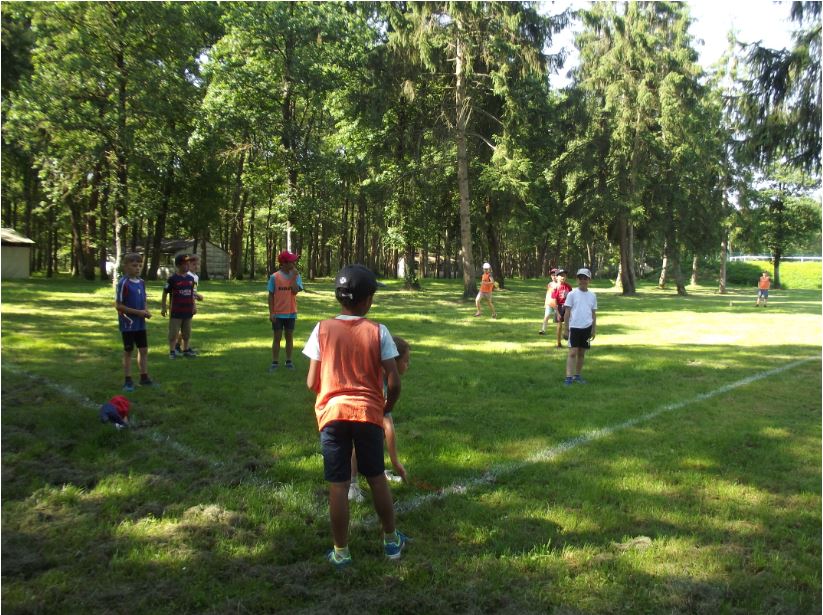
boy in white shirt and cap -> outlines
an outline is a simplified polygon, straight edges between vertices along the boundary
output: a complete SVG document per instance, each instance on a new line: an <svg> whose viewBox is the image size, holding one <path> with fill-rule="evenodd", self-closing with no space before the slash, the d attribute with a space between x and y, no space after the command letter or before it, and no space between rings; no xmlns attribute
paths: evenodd
<svg viewBox="0 0 823 615"><path fill-rule="evenodd" d="M588 289L591 278L591 271L586 268L581 268L577 272L578 287L570 292L566 298L563 319L565 327L568 333L569 345L569 353L566 365L566 377L563 385L569 386L574 383L586 384L586 382L581 376L585 354L596 334L596 321L597 301L595 293Z"/></svg>

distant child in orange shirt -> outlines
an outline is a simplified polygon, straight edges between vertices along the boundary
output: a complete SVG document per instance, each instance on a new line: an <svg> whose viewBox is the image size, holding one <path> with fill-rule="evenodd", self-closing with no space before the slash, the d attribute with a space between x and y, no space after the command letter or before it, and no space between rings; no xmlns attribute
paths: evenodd
<svg viewBox="0 0 823 615"><path fill-rule="evenodd" d="M768 295L771 283L770 277L767 272L763 272L758 282L758 295L756 303L757 308L760 304L761 298L763 301L763 306L767 308Z"/></svg>
<svg viewBox="0 0 823 615"><path fill-rule="evenodd" d="M297 270L295 264L299 257L289 251L285 250L279 254L278 258L280 269L271 275L268 282L268 304L273 333L272 352L272 361L268 372L276 371L279 366L280 345L282 337L285 331L286 361L284 366L288 369L295 369L292 361L293 337L297 316L297 304L296 295L304 290L301 276Z"/></svg>
<svg viewBox="0 0 823 615"><path fill-rule="evenodd" d="M492 313L492 318L496 320L497 316L492 300L492 294L494 290L494 280L491 274L491 265L487 262L483 264L483 273L481 279L480 289L476 297L476 312L473 316L477 317L481 316L480 304L482 298L487 301Z"/></svg>
<svg viewBox="0 0 823 615"><path fill-rule="evenodd" d="M362 265L349 265L340 270L335 278L336 297L341 306L341 313L336 318L320 321L313 330L303 351L310 361L306 385L317 394L315 410L324 462L324 475L329 484L329 508L334 547L326 556L333 566L340 568L350 565L352 560L348 545L349 509L348 491L350 486L352 450L356 451L360 473L366 477L372 492L374 506L383 528L383 546L386 557L393 560L399 558L408 538L396 529L393 501L385 473L383 442L384 415L389 414L399 398L401 388L400 377L395 359L399 354L387 327L365 318L371 307L378 284L375 274ZM386 381L386 391L384 396L384 377Z"/></svg>

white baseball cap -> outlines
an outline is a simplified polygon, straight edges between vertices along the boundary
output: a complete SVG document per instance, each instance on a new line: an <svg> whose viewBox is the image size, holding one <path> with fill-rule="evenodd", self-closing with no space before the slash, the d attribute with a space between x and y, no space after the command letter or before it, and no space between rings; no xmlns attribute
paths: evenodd
<svg viewBox="0 0 823 615"><path fill-rule="evenodd" d="M590 279L592 278L592 274L588 268L581 268L576 272L576 277L583 275Z"/></svg>
<svg viewBox="0 0 823 615"><path fill-rule="evenodd" d="M483 269L491 269L491 265L487 262L484 262L482 266Z"/></svg>

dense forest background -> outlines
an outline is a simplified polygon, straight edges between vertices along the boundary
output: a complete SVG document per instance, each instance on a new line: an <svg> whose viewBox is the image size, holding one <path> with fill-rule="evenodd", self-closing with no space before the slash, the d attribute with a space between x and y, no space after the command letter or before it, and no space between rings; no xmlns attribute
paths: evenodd
<svg viewBox="0 0 823 615"><path fill-rule="evenodd" d="M332 275L344 262L363 262L385 276L396 276L400 259L409 288L432 276L463 277L465 295L476 293L475 270L489 260L497 278L546 276L550 266L590 266L598 276L613 276L626 294L633 294L638 276L670 277L681 293L701 262L718 267L723 291L725 257L731 249L772 255L778 285L780 258L789 253L820 253L821 4L793 2L794 47L782 51L731 43L728 53L712 72L702 70L689 30L689 5L672 2L593 3L587 11L548 16L543 5L524 2L231 2L3 2L2 7L2 223L35 240L32 267L50 276L61 270L86 279L107 278L105 262L127 251L144 251L144 278L156 278L163 238L190 238L193 252L205 250L208 241L228 251L232 279L255 279L273 271L277 251L288 248L301 254L301 269L307 277ZM562 68L563 56L549 54L552 38L576 21L581 26L575 42L581 56L568 87L553 90L548 76Z"/></svg>

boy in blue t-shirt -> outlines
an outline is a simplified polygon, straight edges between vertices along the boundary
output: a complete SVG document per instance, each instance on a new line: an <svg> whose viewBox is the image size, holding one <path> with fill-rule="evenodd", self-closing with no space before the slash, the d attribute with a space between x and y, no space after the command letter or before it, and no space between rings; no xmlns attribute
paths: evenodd
<svg viewBox="0 0 823 615"><path fill-rule="evenodd" d="M136 345L138 352L138 365L140 372L140 385L153 385L147 373L147 357L148 351L146 321L151 315L147 308L147 301L145 283L139 276L142 266L142 258L140 254L134 253L124 255L122 264L124 275L117 281L115 302L124 349L123 362L125 382L122 389L127 392L134 391L134 384L131 375L132 352Z"/></svg>

